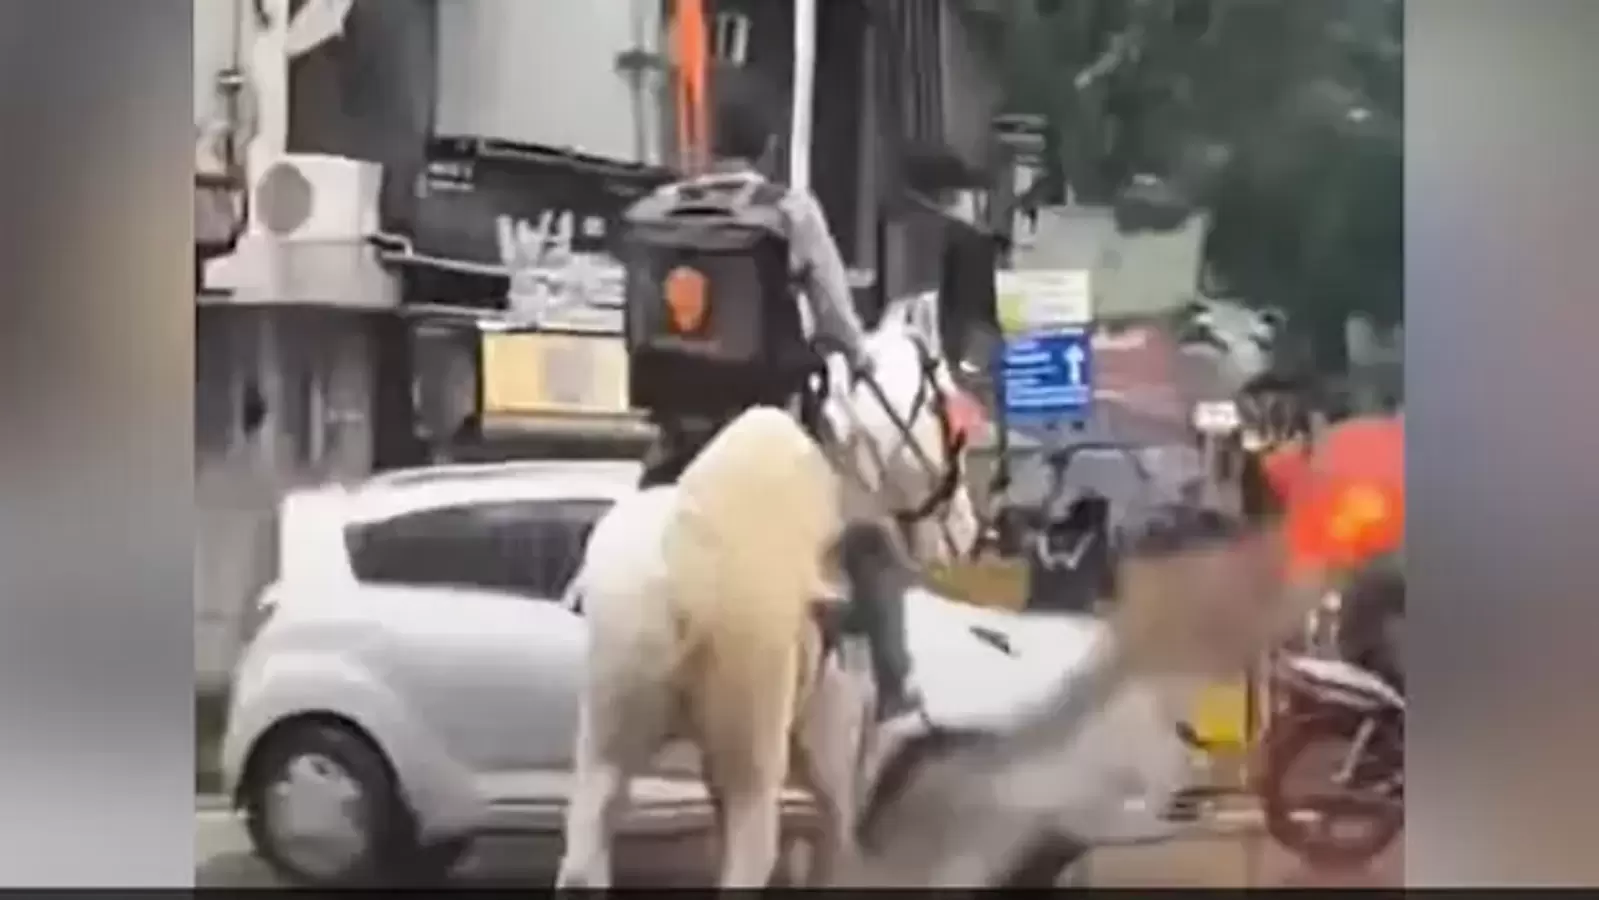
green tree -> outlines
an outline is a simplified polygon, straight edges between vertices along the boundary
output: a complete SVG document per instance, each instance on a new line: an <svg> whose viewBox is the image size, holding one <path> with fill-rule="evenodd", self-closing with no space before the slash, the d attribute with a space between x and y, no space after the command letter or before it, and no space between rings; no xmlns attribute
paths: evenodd
<svg viewBox="0 0 1599 900"><path fill-rule="evenodd" d="M1207 283L1253 304L1283 307L1304 328L1324 369L1343 368L1342 322L1355 311L1388 323L1402 318L1402 6L1395 0L1040 0L1013 3L1010 95L1014 111L1043 114L1050 127L1058 175L1086 202L1102 202L1140 171L1162 174L1181 185L1212 214L1213 230L1207 242Z"/></svg>

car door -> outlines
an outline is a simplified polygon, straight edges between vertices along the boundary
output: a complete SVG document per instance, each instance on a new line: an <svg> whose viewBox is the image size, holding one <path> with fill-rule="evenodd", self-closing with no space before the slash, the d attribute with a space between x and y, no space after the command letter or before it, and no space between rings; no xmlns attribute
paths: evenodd
<svg viewBox="0 0 1599 900"><path fill-rule="evenodd" d="M586 641L582 619L562 606L554 583L576 563L542 558L533 539L551 522L568 522L574 517L564 501L511 501L433 509L369 527L353 547L356 575L373 587L373 615L381 619L382 648L375 650L383 677L425 733L477 776L502 775L529 768L566 766L571 753Z"/></svg>
<svg viewBox="0 0 1599 900"><path fill-rule="evenodd" d="M500 505L483 511L502 558L514 562L506 573L506 589L522 600L503 632L492 676L507 684L533 687L506 691L504 713L509 743L503 758L509 770L532 771L569 768L575 741L579 700L586 666L587 628L583 618L562 603L564 592L577 572L590 531L610 504L602 499L572 498Z"/></svg>

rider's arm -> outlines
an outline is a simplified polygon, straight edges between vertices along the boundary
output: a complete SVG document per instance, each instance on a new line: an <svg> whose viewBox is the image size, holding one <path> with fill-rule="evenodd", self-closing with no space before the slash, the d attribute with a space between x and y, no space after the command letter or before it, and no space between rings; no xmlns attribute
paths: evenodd
<svg viewBox="0 0 1599 900"><path fill-rule="evenodd" d="M820 205L809 192L792 191L787 200L792 229L790 244L816 323L817 334L840 342L853 361L858 362L864 358L865 332L854 303L845 266Z"/></svg>

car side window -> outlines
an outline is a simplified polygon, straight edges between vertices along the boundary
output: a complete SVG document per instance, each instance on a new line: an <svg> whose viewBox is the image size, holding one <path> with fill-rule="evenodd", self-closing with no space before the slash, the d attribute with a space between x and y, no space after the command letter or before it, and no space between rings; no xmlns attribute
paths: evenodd
<svg viewBox="0 0 1599 900"><path fill-rule="evenodd" d="M578 570L588 538L598 520L610 506L610 501L595 499L568 499L511 503L477 507L477 511L496 545L500 547L499 556L511 564L506 578L510 589L530 592L541 597L559 599Z"/></svg>
<svg viewBox="0 0 1599 900"><path fill-rule="evenodd" d="M502 591L557 601L578 569L590 532L611 503L600 499L564 499L558 500L514 501L444 507L352 527L346 533L354 575L365 583L429 586L452 586Z"/></svg>

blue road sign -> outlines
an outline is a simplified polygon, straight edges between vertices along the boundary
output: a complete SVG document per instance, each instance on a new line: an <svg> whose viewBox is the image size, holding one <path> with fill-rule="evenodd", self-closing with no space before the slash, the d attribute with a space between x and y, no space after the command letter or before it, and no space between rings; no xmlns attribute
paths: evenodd
<svg viewBox="0 0 1599 900"><path fill-rule="evenodd" d="M1083 326L1032 334L1007 340L1003 349L1000 368L1007 419L1018 424L1045 424L1052 421L1087 418L1092 401L1093 381L1092 355L1089 330Z"/></svg>

